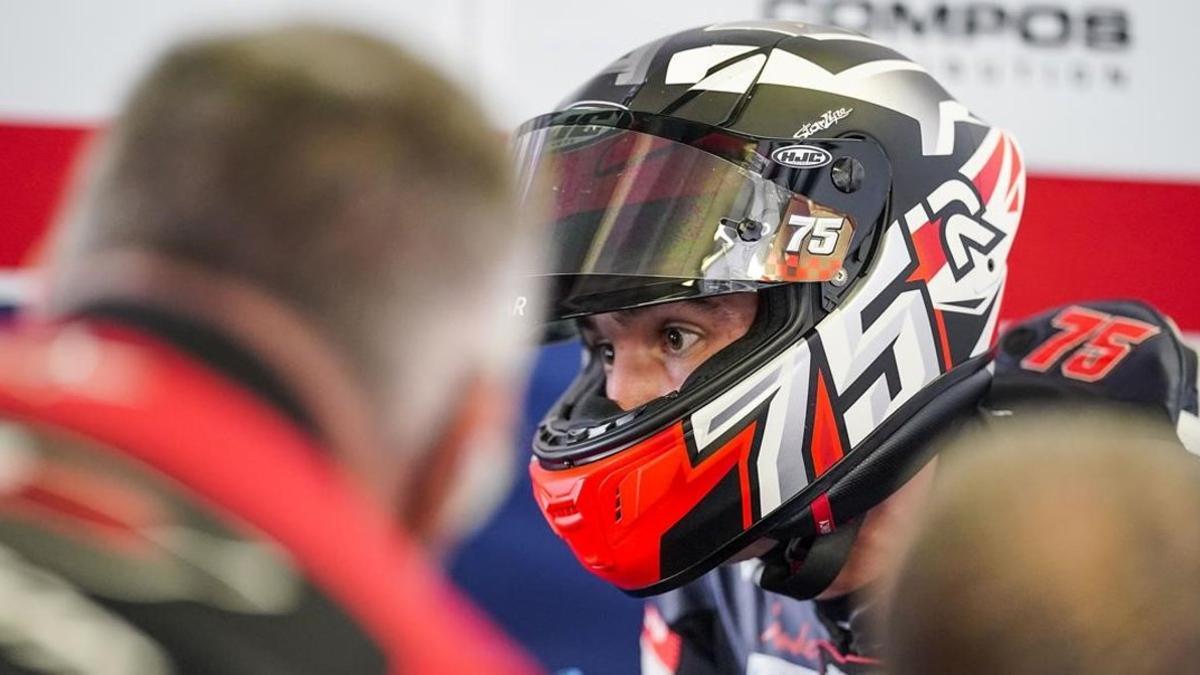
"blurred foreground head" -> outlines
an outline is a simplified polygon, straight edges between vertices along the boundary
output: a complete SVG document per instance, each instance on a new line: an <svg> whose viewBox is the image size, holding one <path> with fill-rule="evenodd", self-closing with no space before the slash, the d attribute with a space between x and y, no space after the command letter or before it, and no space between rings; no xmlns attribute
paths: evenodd
<svg viewBox="0 0 1200 675"><path fill-rule="evenodd" d="M1006 674L1061 673L1167 674L1192 671L1200 658L1200 460L1186 452L1167 430L1139 420L1092 413L1054 417L1002 427L1000 432L967 437L948 455L926 517L898 574L890 608L891 663L898 675L940 673Z"/></svg>
<svg viewBox="0 0 1200 675"><path fill-rule="evenodd" d="M50 276L49 312L60 316L126 303L186 317L217 329L248 349L284 380L320 437L373 493L392 505L420 535L460 519L461 506L494 491L478 485L460 492L448 514L437 515L454 477L485 464L490 477L508 463L507 455L481 458L475 449L505 444L509 381L523 360L506 316L529 247L512 201L508 164L501 140L474 103L438 73L392 45L360 34L318 27L299 27L193 42L169 52L133 92L127 106L93 157L81 190L64 223Z"/></svg>
<svg viewBox="0 0 1200 675"><path fill-rule="evenodd" d="M92 159L57 242L41 312L52 320L25 320L0 333L0 672L88 672L96 675L390 673L531 673L538 669L452 591L416 544L443 544L502 484L518 344L506 310L529 248L512 204L504 150L476 107L442 77L388 43L350 32L311 27L270 30L192 42L170 51L140 84Z"/></svg>

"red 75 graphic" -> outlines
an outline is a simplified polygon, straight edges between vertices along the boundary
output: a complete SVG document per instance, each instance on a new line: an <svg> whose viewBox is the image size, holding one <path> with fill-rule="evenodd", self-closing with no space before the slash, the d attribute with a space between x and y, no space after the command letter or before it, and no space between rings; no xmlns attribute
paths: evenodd
<svg viewBox="0 0 1200 675"><path fill-rule="evenodd" d="M1073 305L1054 317L1051 324L1060 330L1022 360L1022 368L1038 372L1046 372L1064 355L1082 345L1081 349L1063 363L1061 372L1066 377L1086 382L1094 382L1106 377L1135 346L1160 332L1159 328L1148 323L1122 316L1116 316Z"/></svg>

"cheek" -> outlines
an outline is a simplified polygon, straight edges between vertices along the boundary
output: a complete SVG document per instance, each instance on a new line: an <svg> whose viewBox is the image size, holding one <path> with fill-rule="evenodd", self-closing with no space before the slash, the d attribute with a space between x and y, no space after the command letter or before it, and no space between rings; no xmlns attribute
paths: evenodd
<svg viewBox="0 0 1200 675"><path fill-rule="evenodd" d="M742 313L735 314L730 320L724 321L718 330L713 336L711 343L722 348L731 344L746 335L752 326L755 315L755 311L747 311Z"/></svg>
<svg viewBox="0 0 1200 675"><path fill-rule="evenodd" d="M667 369L675 390L679 389L691 374L707 361L720 348L714 348L694 353L682 358L670 359Z"/></svg>
<svg viewBox="0 0 1200 675"><path fill-rule="evenodd" d="M675 391L679 390L690 374L694 371L696 366L680 361L674 361L668 365L667 371L670 384L670 390Z"/></svg>

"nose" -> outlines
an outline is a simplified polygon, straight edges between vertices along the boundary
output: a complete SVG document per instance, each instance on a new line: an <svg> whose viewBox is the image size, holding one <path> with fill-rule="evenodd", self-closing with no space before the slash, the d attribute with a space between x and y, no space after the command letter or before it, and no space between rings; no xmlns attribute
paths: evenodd
<svg viewBox="0 0 1200 675"><path fill-rule="evenodd" d="M663 365L648 354L640 350L622 350L618 349L606 380L606 396L625 411L634 409L654 399L673 391L677 388Z"/></svg>

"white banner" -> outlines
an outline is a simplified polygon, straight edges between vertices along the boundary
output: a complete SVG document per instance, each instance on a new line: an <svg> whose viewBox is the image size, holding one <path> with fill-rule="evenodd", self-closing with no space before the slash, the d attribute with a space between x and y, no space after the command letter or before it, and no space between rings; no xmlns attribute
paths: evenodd
<svg viewBox="0 0 1200 675"><path fill-rule="evenodd" d="M1189 0L1115 0L1101 4L1074 0L671 0L611 0L602 4L553 0L444 0L434 3L359 0L328 3L315 0L111 0L102 4L61 0L0 0L0 120L96 122L112 114L130 81L163 46L180 35L271 20L330 19L374 30L416 46L428 59L448 69L485 101L499 125L508 126L547 110L602 67L638 45L671 32L709 23L757 18L782 18L836 24L870 33L920 61L976 113L1015 132L1037 172L1200 181L1200 138L1193 121L1200 104L1200 86L1191 70L1200 60L1194 48L1196 26L1200 26L1200 4Z"/></svg>

